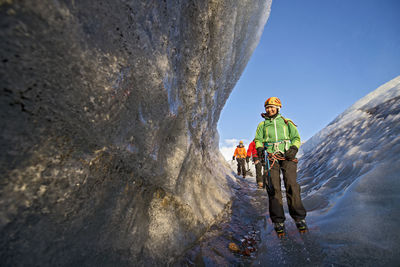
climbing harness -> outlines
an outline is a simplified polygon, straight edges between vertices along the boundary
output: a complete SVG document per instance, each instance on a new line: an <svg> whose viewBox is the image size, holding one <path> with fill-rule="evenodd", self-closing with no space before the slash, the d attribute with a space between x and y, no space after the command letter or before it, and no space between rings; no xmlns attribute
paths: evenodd
<svg viewBox="0 0 400 267"><path fill-rule="evenodd" d="M269 161L272 161L272 163L270 166L271 169L274 165L276 161L286 160L286 158L284 156L284 152L280 150L279 149L278 145L282 143L285 143L285 150L289 149L288 148L288 144L290 144L290 140L281 140L281 141L270 143L265 143L264 146L266 151L268 147L273 146L274 146L275 153L268 153L267 152ZM292 160L290 160L297 163L298 161L296 158Z"/></svg>
<svg viewBox="0 0 400 267"><path fill-rule="evenodd" d="M274 153L274 154L279 152L283 154L284 154L284 151L281 151L279 148L279 144L285 143L285 150L286 152L289 148L291 143L292 142L288 139L284 140L281 140L276 142L264 143L264 146L268 147L266 148L273 146L275 152Z"/></svg>
<svg viewBox="0 0 400 267"><path fill-rule="evenodd" d="M288 160L284 157L284 152L280 151L278 146L282 143L285 143L285 150L287 150L286 148L289 143L290 145L290 140L282 140L277 142L264 143L265 159L265 163L266 165L268 182L265 181L265 177L263 180L264 187L265 187L269 195L272 196L276 193L275 192L272 182L270 171L271 169L274 165L276 161ZM274 146L275 153L268 153L268 147L271 147L269 146ZM290 160L297 163L298 161L296 158L292 160ZM269 164L271 160L272 164Z"/></svg>

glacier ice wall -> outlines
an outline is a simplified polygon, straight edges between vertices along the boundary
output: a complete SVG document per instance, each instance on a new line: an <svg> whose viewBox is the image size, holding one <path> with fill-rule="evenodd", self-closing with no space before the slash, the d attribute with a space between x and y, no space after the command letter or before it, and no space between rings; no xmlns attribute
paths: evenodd
<svg viewBox="0 0 400 267"><path fill-rule="evenodd" d="M242 1L214 0L204 1L156 0L80 1L0 1L1 24L0 67L1 86L0 165L1 174L0 201L1 263L7 265L124 265L169 262L197 239L227 206L231 196L229 185L230 172L218 150L217 122L222 108L257 44L269 14L271 0Z"/></svg>
<svg viewBox="0 0 400 267"><path fill-rule="evenodd" d="M339 116L330 124L314 136L301 147L301 157L299 163L299 178L306 208L324 235L320 239L329 247L326 261L346 265L362 264L368 262L368 265L397 265L399 261L400 239L398 234L400 222L400 179L400 75L358 101Z"/></svg>

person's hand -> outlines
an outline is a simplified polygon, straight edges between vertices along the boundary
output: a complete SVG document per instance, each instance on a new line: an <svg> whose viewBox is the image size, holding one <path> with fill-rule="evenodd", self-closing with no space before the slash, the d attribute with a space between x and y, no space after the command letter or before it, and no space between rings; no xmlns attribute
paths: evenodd
<svg viewBox="0 0 400 267"><path fill-rule="evenodd" d="M233 155L232 160L235 160L235 156L234 157Z"/></svg>
<svg viewBox="0 0 400 267"><path fill-rule="evenodd" d="M263 147L259 147L258 146L257 151L258 158L262 159L263 158L263 154L264 148Z"/></svg>
<svg viewBox="0 0 400 267"><path fill-rule="evenodd" d="M249 163L249 158L251 157L247 156L246 157L246 162Z"/></svg>
<svg viewBox="0 0 400 267"><path fill-rule="evenodd" d="M294 146L292 146L285 152L285 156L286 160L292 161L291 160L295 159L296 155L298 151L298 148L297 147L293 145Z"/></svg>

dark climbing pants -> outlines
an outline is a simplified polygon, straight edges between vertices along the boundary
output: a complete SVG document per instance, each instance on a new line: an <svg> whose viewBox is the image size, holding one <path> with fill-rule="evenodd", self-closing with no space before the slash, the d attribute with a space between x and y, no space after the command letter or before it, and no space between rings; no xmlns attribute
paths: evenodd
<svg viewBox="0 0 400 267"><path fill-rule="evenodd" d="M256 181L257 183L261 183L263 182L262 175L262 164L259 160L257 164L255 164L256 174Z"/></svg>
<svg viewBox="0 0 400 267"><path fill-rule="evenodd" d="M237 171L238 175L242 174L245 178L246 174L245 159L246 158L236 158L237 162Z"/></svg>
<svg viewBox="0 0 400 267"><path fill-rule="evenodd" d="M306 211L302 203L300 193L300 187L296 180L297 176L297 163L292 161L283 160L281 161L276 161L272 167L270 171L271 176L272 184L275 190L275 196L269 196L269 209L270 215L272 222L284 222L286 218L284 212L282 199L281 184L280 173L282 170L284 184L286 191L286 195L289 212L290 216L296 221L306 218ZM266 171L264 175L268 175ZM272 164L272 161L269 162Z"/></svg>

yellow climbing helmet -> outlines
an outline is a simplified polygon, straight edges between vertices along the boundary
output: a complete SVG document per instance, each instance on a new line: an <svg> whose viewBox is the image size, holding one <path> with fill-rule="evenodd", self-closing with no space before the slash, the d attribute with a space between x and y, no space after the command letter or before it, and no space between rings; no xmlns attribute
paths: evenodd
<svg viewBox="0 0 400 267"><path fill-rule="evenodd" d="M282 106L280 99L276 97L271 97L266 100L264 105L265 107L270 106L274 106L279 108L283 107Z"/></svg>
<svg viewBox="0 0 400 267"><path fill-rule="evenodd" d="M238 142L241 144L243 144L243 141Z"/></svg>

